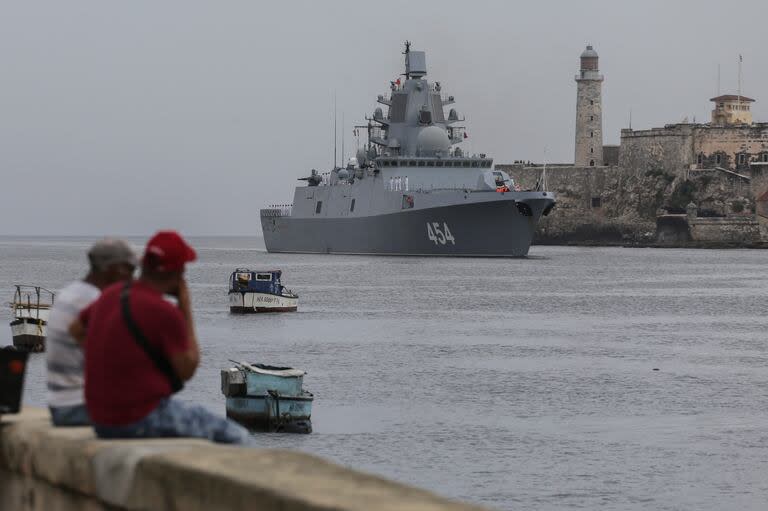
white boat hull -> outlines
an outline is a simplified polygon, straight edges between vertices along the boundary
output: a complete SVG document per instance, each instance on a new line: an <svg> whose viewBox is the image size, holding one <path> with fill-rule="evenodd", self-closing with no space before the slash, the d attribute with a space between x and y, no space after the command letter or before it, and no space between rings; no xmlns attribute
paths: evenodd
<svg viewBox="0 0 768 511"><path fill-rule="evenodd" d="M290 295L277 295L265 293L249 292L236 292L234 291L229 293L229 298L230 312L237 313L285 312L289 312L296 311L298 306L298 297Z"/></svg>
<svg viewBox="0 0 768 511"><path fill-rule="evenodd" d="M44 344L47 331L46 322L32 318L16 318L11 324L13 343L17 348L28 351L44 351Z"/></svg>

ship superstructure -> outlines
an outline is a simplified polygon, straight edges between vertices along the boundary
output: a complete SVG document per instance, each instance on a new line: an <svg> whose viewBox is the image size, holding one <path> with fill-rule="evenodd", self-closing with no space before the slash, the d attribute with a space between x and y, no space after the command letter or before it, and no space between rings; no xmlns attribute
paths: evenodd
<svg viewBox="0 0 768 511"><path fill-rule="evenodd" d="M309 177L299 178L307 184L295 188L293 205L261 209L261 221L266 247L269 252L479 256L526 256L539 218L549 213L555 204L554 193L544 190L520 191L507 173L493 169L493 160L484 154L465 155L459 146L466 136L462 121L455 109L444 110L454 102L454 97L444 93L439 82L430 83L426 78L426 59L424 51L410 51L410 44L406 43L404 80L391 81L389 94L377 96L378 105L366 125L355 128L367 131L367 144L343 167L337 167L324 174L313 169Z"/></svg>

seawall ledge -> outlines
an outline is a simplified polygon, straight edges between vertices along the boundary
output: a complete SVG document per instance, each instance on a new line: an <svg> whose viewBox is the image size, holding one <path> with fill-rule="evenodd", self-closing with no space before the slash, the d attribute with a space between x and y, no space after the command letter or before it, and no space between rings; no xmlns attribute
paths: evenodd
<svg viewBox="0 0 768 511"><path fill-rule="evenodd" d="M194 439L98 440L90 428L53 428L47 410L27 407L21 414L0 417L0 509L29 510L161 510L208 511L212 509L307 510L333 510L478 511L482 508L449 500L426 491L346 468L312 455L290 450L249 448L221 445Z"/></svg>

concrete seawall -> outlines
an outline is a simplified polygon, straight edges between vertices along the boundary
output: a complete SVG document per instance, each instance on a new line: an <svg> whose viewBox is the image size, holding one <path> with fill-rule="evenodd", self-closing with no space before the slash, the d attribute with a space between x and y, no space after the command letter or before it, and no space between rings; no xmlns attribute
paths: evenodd
<svg viewBox="0 0 768 511"><path fill-rule="evenodd" d="M163 510L206 511L223 509L296 510L379 510L468 511L480 508L447 500L428 492L341 467L314 456L293 451L245 448L219 445L192 439L167 439L104 441L96 439L90 428L52 428L47 410L27 409L19 415L4 416L0 425L0 509L61 511L80 510Z"/></svg>

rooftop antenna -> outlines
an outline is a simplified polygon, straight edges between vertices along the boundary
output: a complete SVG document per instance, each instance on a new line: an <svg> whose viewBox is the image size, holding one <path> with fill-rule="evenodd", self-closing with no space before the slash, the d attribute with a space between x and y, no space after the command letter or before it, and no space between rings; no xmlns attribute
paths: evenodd
<svg viewBox="0 0 768 511"><path fill-rule="evenodd" d="M629 129L632 130L632 109L630 106L629 113Z"/></svg>
<svg viewBox="0 0 768 511"><path fill-rule="evenodd" d="M737 104L740 105L741 101L741 96L742 74L742 63L743 59L741 54L739 54L738 75L738 93L737 91L738 97Z"/></svg>
<svg viewBox="0 0 768 511"><path fill-rule="evenodd" d="M718 62L717 69L717 96L721 96L721 67L719 63Z"/></svg>

